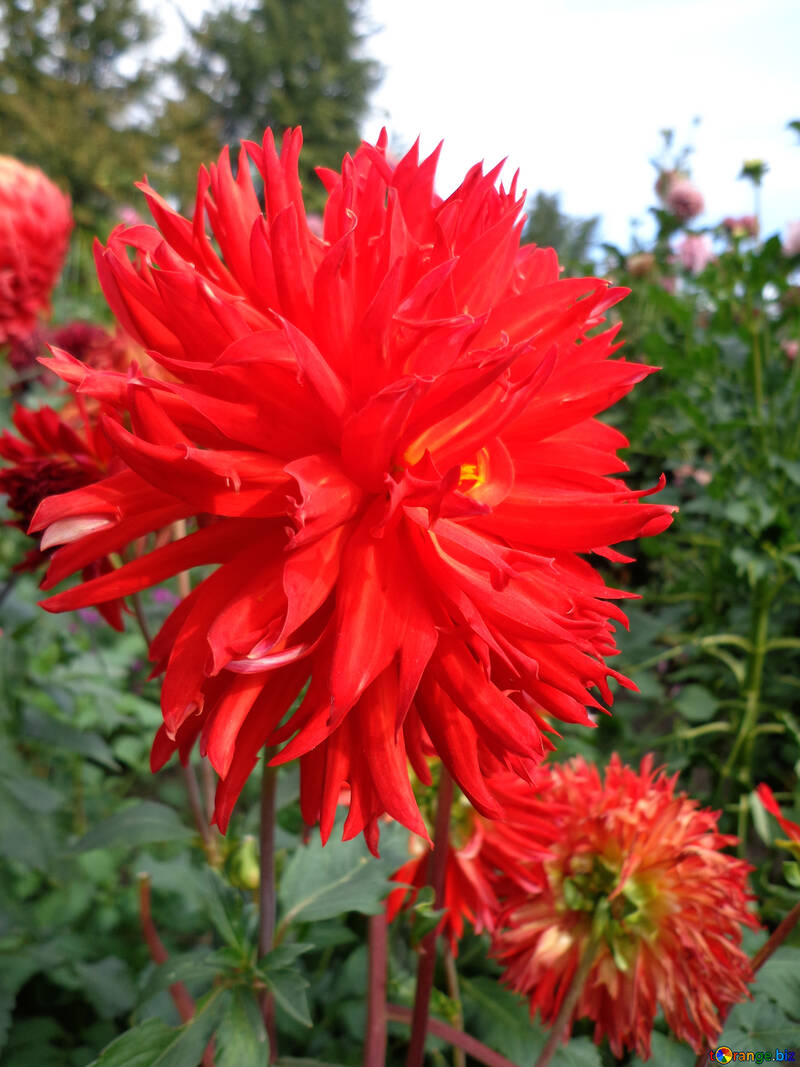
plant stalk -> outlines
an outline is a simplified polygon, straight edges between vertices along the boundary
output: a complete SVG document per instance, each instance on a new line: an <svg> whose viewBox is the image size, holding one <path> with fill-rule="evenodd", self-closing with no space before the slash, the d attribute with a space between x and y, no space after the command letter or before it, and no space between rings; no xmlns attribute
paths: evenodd
<svg viewBox="0 0 800 1067"><path fill-rule="evenodd" d="M425 1051L425 1040L428 1027L429 1004L434 980L437 943L437 929L433 928L422 941L419 951L417 978L410 1041L405 1067L422 1067ZM442 763L438 789L433 851L430 860L430 882L434 891L434 909L441 909L443 905L447 854L449 846L450 813L453 797L453 780Z"/></svg>
<svg viewBox="0 0 800 1067"><path fill-rule="evenodd" d="M464 1050L469 1056L488 1067L518 1067L514 1063L502 1055L489 1048L473 1037L437 1019L429 1018L427 1022L427 1031L434 1035L447 1041L455 1047ZM390 1003L387 1007L387 1016L389 1020L409 1024L412 1020L412 1011L408 1008Z"/></svg>
<svg viewBox="0 0 800 1067"><path fill-rule="evenodd" d="M463 1030L464 1024L457 967L453 953L449 943L445 942L443 952L448 993L450 999L454 1004L456 1009L455 1020L457 1029ZM466 1067L466 1055L462 1047L453 1045L453 1067Z"/></svg>
<svg viewBox="0 0 800 1067"><path fill-rule="evenodd" d="M546 1067L561 1043L568 1034L574 1010L595 959L599 940L594 931L592 931L586 944L571 982L545 1044L536 1062L535 1067Z"/></svg>
<svg viewBox="0 0 800 1067"><path fill-rule="evenodd" d="M260 869L258 958L264 957L273 947L276 915L275 871L274 852L275 806L277 770L269 764L274 752L270 746L266 746L263 755L263 763L260 814ZM261 996L261 1007L270 1046L270 1062L274 1063L278 1057L274 996L266 990Z"/></svg>
<svg viewBox="0 0 800 1067"><path fill-rule="evenodd" d="M363 1060L364 1067L383 1067L386 1057L387 1023L386 995L387 990L388 936L386 913L383 907L378 914L370 916L368 922L368 969L367 1014Z"/></svg>

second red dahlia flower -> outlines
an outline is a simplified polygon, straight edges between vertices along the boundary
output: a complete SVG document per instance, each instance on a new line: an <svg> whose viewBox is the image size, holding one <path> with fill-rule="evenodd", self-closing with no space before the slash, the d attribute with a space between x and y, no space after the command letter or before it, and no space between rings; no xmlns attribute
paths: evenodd
<svg viewBox="0 0 800 1067"><path fill-rule="evenodd" d="M50 295L60 272L67 249L72 220L69 199L38 168L30 167L11 157L0 155L0 344L25 338L34 328L37 315L48 308Z"/></svg>
<svg viewBox="0 0 800 1067"><path fill-rule="evenodd" d="M572 1018L590 1017L595 1023L595 1042L607 1036L615 1057L630 1049L647 1059L654 1019L659 1006L674 1034L697 1050L714 1045L729 1007L747 996L747 982L752 979L748 958L741 948L742 926L759 926L748 907L748 864L720 850L738 841L717 831L718 814L675 792L675 779L653 771L651 757L646 757L637 773L613 756L602 779L597 769L580 758L539 771L538 799L567 811L555 819L560 831L547 859L532 857L526 882L510 880L505 893L505 911L492 950L505 968L503 982L531 998L531 1013L538 1011L543 1021L552 1025L586 952L590 953L589 970Z"/></svg>
<svg viewBox="0 0 800 1067"><path fill-rule="evenodd" d="M476 165L446 200L434 192L436 154L420 162L416 147L394 166L383 139L321 175L328 191L321 238L309 228L296 169L302 135L287 132L279 155L268 130L262 145L246 142L234 177L227 151L200 177L194 219L182 218L148 186L143 188L157 227L117 228L97 256L101 284L120 323L175 380L92 373L64 358L52 364L64 377L119 409L129 426L110 421L105 429L125 469L92 487L44 502L34 521L39 531L56 525L61 542L47 586L63 575L62 551L76 567L101 544L110 550L176 519L198 520L185 538L46 602L55 611L93 605L151 586L184 569L217 566L170 615L150 651L163 674L163 725L153 748L153 767L198 742L220 775L215 821L222 827L264 744L283 746L273 760L301 759L303 816L330 834L342 785L351 788L346 837L365 831L374 848L379 815L386 812L417 833L425 833L409 781L408 764L427 782L427 753L434 749L478 811L493 817L501 812L490 778L502 768L528 779L548 748L554 720L590 722L585 709L611 697L613 631L625 618L586 556L619 557L608 545L665 529L671 509L645 502L621 480L623 435L595 418L649 373L649 367L613 359L617 330L597 332L607 309L625 294L596 278L562 280L554 251L519 246L522 199ZM263 208L253 189L249 159L264 180ZM299 708L285 716L308 682Z"/></svg>

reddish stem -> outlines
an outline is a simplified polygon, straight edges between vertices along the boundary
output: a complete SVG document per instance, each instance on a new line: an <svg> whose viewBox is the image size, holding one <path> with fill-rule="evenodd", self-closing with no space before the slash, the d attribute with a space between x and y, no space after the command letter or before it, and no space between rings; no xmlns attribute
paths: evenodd
<svg viewBox="0 0 800 1067"><path fill-rule="evenodd" d="M139 876L139 901L140 919L145 940L153 962L158 965L163 965L168 961L169 955L156 929L151 915L150 898L150 876L142 872ZM195 1010L195 1002L182 982L175 982L169 986L169 992L182 1021L187 1022L193 1017ZM210 1044L205 1050L202 1061L203 1067L214 1067L213 1045Z"/></svg>
<svg viewBox="0 0 800 1067"><path fill-rule="evenodd" d="M387 983L388 937L386 913L383 909L376 915L370 916L368 923L368 975L367 1016L363 1062L364 1067L381 1067L385 1064L387 1032L386 999Z"/></svg>
<svg viewBox="0 0 800 1067"><path fill-rule="evenodd" d="M433 1035L441 1038L457 1048L461 1049L474 1059L490 1067L518 1067L513 1062L502 1055L489 1048L473 1037L445 1023L430 1017L427 1021L427 1031ZM412 1011L405 1007L393 1004L387 1004L387 1018L392 1021L410 1024L412 1019Z"/></svg>
<svg viewBox="0 0 800 1067"><path fill-rule="evenodd" d="M423 1067L430 998L434 980L438 931L436 926L423 940L419 950L418 970L410 1041L405 1067ZM450 813L453 796L453 780L442 763L438 790L433 852L430 858L430 882L434 891L434 907L437 911L443 907L447 855L449 846Z"/></svg>

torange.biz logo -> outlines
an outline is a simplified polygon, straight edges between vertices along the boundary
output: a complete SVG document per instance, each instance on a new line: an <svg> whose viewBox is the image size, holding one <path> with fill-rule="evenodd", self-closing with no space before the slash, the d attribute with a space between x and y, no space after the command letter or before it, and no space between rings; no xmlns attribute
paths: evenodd
<svg viewBox="0 0 800 1067"><path fill-rule="evenodd" d="M709 1050L708 1056L710 1060L724 1064L748 1061L758 1064L778 1062L787 1063L796 1062L795 1050L786 1048L771 1050L735 1050L725 1046L721 1046L716 1049Z"/></svg>

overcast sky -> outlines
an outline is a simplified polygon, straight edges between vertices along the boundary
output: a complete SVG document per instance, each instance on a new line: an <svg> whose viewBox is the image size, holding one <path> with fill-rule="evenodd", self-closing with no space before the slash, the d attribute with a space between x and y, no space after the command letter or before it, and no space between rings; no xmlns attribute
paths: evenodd
<svg viewBox="0 0 800 1067"><path fill-rule="evenodd" d="M648 160L659 150L661 128L674 127L679 143L694 143L693 177L706 198L707 211L700 224L753 211L752 188L737 177L744 159L762 158L771 166L763 190L763 232L781 230L789 219L800 218L800 143L786 122L800 117L800 0L569 0L366 0L367 20L375 30L365 46L386 70L363 133L372 140L385 124L397 144L410 145L419 133L427 150L444 139L438 191L448 194L477 159L492 164L508 156L507 177L518 167L528 191L561 192L563 209L576 216L602 215L604 238L626 246L633 216L646 221L655 174ZM176 0L195 19L209 0ZM170 21L169 8L159 4L160 15Z"/></svg>
<svg viewBox="0 0 800 1067"><path fill-rule="evenodd" d="M451 190L474 161L509 159L507 173L518 167L527 190L561 191L563 208L575 216L602 215L605 238L627 243L631 217L645 218L656 174L648 161L660 148L659 130L668 126L695 145L692 173L706 200L705 223L752 210L752 187L736 178L744 158L762 158L770 164L763 191L764 231L780 230L789 219L800 218L800 143L786 122L800 117L800 2L790 0L548 0L369 0L375 33L368 49L386 68L365 133L372 138L383 123L404 144L421 132L424 148L445 139L440 168L442 193Z"/></svg>

